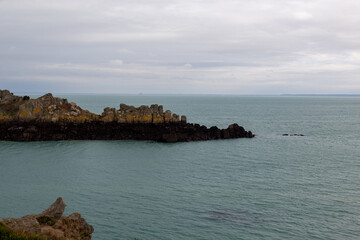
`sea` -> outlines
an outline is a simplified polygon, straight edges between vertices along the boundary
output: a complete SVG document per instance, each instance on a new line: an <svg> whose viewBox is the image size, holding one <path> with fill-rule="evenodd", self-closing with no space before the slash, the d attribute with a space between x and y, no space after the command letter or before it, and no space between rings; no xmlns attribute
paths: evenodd
<svg viewBox="0 0 360 240"><path fill-rule="evenodd" d="M215 240L259 239L329 240L360 239L360 97L338 96L231 96L209 95L141 95L57 94L85 109L100 114L106 106L119 108L120 103L135 105L163 104L164 108L181 115L186 115L189 122L224 128L233 123L237 123L256 134L256 138L177 143L162 143L147 141L63 141L41 142L0 142L0 218L17 217L41 212L61 196L67 205L65 215L78 211L95 229L92 239L99 240L123 239L134 240L180 240L184 239ZM298 133L305 136L290 136Z"/></svg>

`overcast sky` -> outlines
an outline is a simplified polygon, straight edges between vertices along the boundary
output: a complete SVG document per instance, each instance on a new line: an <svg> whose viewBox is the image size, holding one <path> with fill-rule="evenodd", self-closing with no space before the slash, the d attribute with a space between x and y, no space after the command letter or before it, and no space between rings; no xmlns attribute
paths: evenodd
<svg viewBox="0 0 360 240"><path fill-rule="evenodd" d="M0 0L0 89L6 88L16 92L93 93L174 93L231 94L316 94L355 94L360 92L360 0L180 0Z"/></svg>

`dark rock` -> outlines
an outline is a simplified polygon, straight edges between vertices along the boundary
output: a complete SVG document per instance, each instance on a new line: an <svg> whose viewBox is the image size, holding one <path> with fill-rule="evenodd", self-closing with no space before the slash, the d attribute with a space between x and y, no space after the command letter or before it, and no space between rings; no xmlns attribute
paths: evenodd
<svg viewBox="0 0 360 240"><path fill-rule="evenodd" d="M186 116L182 115L181 118L180 122L181 121L183 123L187 123L187 119Z"/></svg>
<svg viewBox="0 0 360 240"><path fill-rule="evenodd" d="M246 131L237 125L221 130L216 127L207 128L198 124L169 123L155 124L133 123L103 122L99 121L87 122L82 123L78 122L63 121L59 122L41 122L33 120L24 122L14 121L8 121L0 122L0 140L11 141L41 141L64 140L146 140L162 142L182 142L206 140L237 138L251 138L255 136L251 133Z"/></svg>
<svg viewBox="0 0 360 240"><path fill-rule="evenodd" d="M172 133L174 134L168 133L170 134L163 134L161 140L163 142L176 142L178 141L178 137L177 137L176 133Z"/></svg>
<svg viewBox="0 0 360 240"><path fill-rule="evenodd" d="M282 136L304 136L306 135L300 134L282 134Z"/></svg>

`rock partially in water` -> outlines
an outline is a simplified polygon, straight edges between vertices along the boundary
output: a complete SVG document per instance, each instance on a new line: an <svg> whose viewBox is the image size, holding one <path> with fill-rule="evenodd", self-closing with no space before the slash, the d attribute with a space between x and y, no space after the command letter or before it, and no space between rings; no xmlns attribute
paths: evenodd
<svg viewBox="0 0 360 240"><path fill-rule="evenodd" d="M219 129L216 127L209 128L195 124L187 123L187 118L171 112L170 110L164 110L162 105L153 104L150 106L143 106L137 107L121 104L119 110L107 107L101 115L95 114L81 108L74 103L68 103L67 99L55 97L49 93L41 97L35 99L15 96L7 90L0 90L0 140L13 141L39 141L62 140L147 140L163 142L197 141L206 140L238 138L251 138L255 136L251 131L247 131L242 127L236 124L229 125L228 129Z"/></svg>
<svg viewBox="0 0 360 240"><path fill-rule="evenodd" d="M304 136L306 135L300 134L282 134L282 136Z"/></svg>
<svg viewBox="0 0 360 240"><path fill-rule="evenodd" d="M62 216L66 205L63 201L62 198L58 198L49 208L45 210L40 214L29 215L19 218L12 218L4 219L0 220L4 224L11 229L17 232L21 232L27 234L34 234L44 238L44 239L59 240L89 240L91 239L94 228L86 222L86 220L78 213L74 213L68 216Z"/></svg>
<svg viewBox="0 0 360 240"><path fill-rule="evenodd" d="M240 138L250 138L254 137L251 131L245 131L244 128L235 124L231 125L226 129L220 129L216 127L207 128L198 124L182 123L145 124L139 123L135 123L131 124L127 123L107 122L96 121L80 123L76 122L47 122L29 121L25 122L13 121L0 122L0 140L11 141L48 141L71 140L146 140L160 142L183 142L209 140Z"/></svg>

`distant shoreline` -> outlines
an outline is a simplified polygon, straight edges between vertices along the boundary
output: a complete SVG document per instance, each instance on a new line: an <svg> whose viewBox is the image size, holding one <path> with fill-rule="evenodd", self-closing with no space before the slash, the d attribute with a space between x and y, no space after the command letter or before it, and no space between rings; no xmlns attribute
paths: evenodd
<svg viewBox="0 0 360 240"><path fill-rule="evenodd" d="M298 97L298 96L305 97L360 97L360 94L213 94L191 93L173 93L175 94L167 93L112 93L80 93L72 92L74 93L59 92L55 92L52 94L61 95L107 95L112 96L116 95L129 96L220 96L227 97L231 96L238 97L246 96L253 97L293 97L291 96ZM43 95L47 93L46 91L42 92L30 92L14 91L14 94L21 95Z"/></svg>

